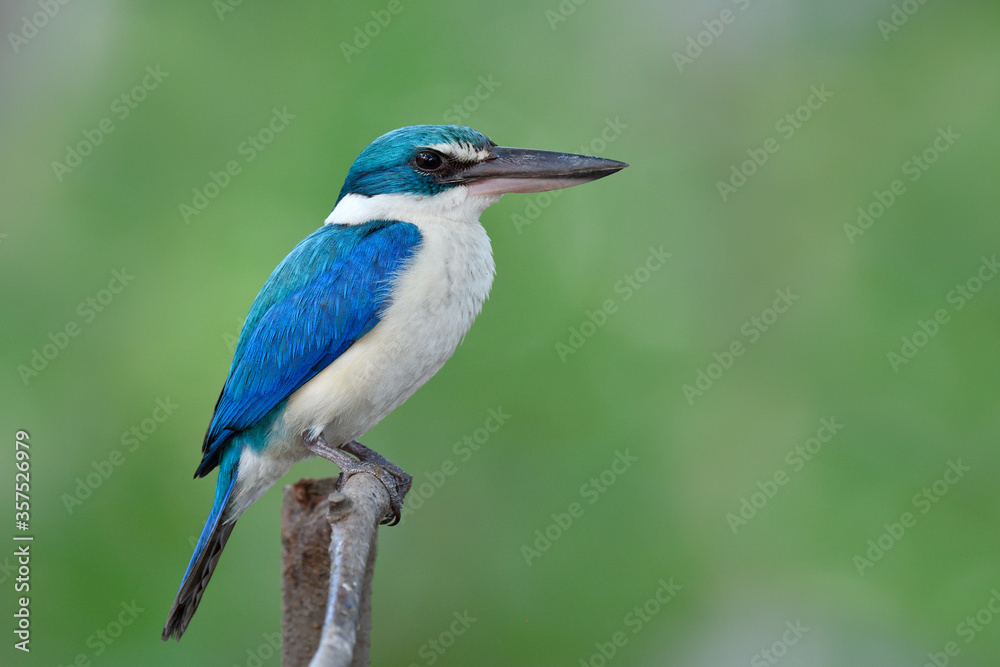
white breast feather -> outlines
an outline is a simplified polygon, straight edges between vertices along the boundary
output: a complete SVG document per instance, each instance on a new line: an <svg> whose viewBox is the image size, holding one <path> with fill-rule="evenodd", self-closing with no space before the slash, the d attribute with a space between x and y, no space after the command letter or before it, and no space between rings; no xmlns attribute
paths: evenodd
<svg viewBox="0 0 1000 667"><path fill-rule="evenodd" d="M295 463L312 455L302 442L301 434L307 431L314 435L323 432L330 445L338 445L360 437L408 398L443 366L465 336L487 297L496 270L488 237L477 218L500 196L468 195L467 188L459 185L431 198L408 195L345 196L326 220L330 224L359 224L377 219L408 221L418 226L422 237L420 246L397 277L388 307L378 325L289 397L283 416L272 427L267 448L258 453L248 446L241 454L238 482L227 513L227 521L239 516Z"/></svg>
<svg viewBox="0 0 1000 667"><path fill-rule="evenodd" d="M377 219L408 221L420 228L421 245L397 277L387 310L377 325L328 366L290 396L283 415L272 427L268 445L260 454L245 447L240 458L238 482L226 516L229 521L240 515L295 463L312 455L302 442L301 434L307 431L314 435L323 432L330 445L338 445L360 437L408 398L443 366L465 336L487 297L496 270L489 239L478 219L484 209L499 199L499 195L468 195L467 188L459 185L431 198L408 195L345 196L326 220L327 224L359 224Z"/></svg>
<svg viewBox="0 0 1000 667"><path fill-rule="evenodd" d="M330 444L339 444L359 437L405 400L439 370L456 349L478 315L491 287L495 269L489 238L477 218L497 197L469 197L460 186L433 197L417 198L405 195L382 195L366 198L351 194L343 199L327 221L345 225L373 219L405 220L416 224L422 236L420 247L397 278L388 308L380 322L364 337L290 397L283 421L288 433L324 432Z"/></svg>

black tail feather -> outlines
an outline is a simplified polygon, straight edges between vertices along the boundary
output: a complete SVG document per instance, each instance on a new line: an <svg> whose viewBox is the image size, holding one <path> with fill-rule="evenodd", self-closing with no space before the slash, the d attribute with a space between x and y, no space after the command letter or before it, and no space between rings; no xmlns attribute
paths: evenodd
<svg viewBox="0 0 1000 667"><path fill-rule="evenodd" d="M162 640L166 641L172 636L179 641L188 626L199 604L205 589L217 565L222 551L235 525L235 521L228 523L218 520L198 558L191 564L170 611L162 635Z"/></svg>

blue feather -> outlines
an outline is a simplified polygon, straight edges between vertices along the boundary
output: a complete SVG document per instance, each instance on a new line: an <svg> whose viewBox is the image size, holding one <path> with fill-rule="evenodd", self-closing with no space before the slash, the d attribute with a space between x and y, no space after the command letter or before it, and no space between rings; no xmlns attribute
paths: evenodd
<svg viewBox="0 0 1000 667"><path fill-rule="evenodd" d="M256 298L239 337L230 371L219 399L203 445L203 459L194 476L203 477L218 465L222 450L236 434L253 426L374 327L381 317L392 282L422 241L418 228L410 223L382 220L356 225L325 225L298 244L275 269Z"/></svg>
<svg viewBox="0 0 1000 667"><path fill-rule="evenodd" d="M467 126L443 125L415 125L397 129L382 135L365 148L352 165L337 201L349 194L358 194L366 196L388 193L404 193L432 196L452 186L437 182L432 176L418 173L409 165L416 147L452 143L483 149L497 145L485 135Z"/></svg>
<svg viewBox="0 0 1000 667"><path fill-rule="evenodd" d="M238 473L239 453L236 448L232 448L224 457L221 462L214 504L183 577L162 634L164 641L171 636L181 637L197 608L205 588L212 575L227 541L235 525L235 519L227 521L225 515L225 509L234 490Z"/></svg>
<svg viewBox="0 0 1000 667"><path fill-rule="evenodd" d="M212 509L197 543L182 580L180 589L183 589L191 574L193 568L218 527L223 518L223 512L234 489L238 470L238 453L234 452L222 462L216 488L216 494Z"/></svg>

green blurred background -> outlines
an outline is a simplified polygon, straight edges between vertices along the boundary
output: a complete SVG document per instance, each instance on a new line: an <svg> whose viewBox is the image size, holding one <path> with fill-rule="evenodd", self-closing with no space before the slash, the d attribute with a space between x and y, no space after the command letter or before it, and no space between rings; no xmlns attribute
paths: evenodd
<svg viewBox="0 0 1000 667"><path fill-rule="evenodd" d="M631 163L628 171L557 195L509 195L484 214L499 269L490 300L462 347L439 375L364 440L415 474L407 521L381 533L374 605L373 665L995 665L1000 651L1000 573L997 345L1000 280L996 280L1000 74L1000 7L989 2L737 2L279 3L22 2L3 4L0 263L4 448L0 497L12 498L15 432L31 432L32 543L30 656L13 649L13 542L0 550L4 665L274 665L280 618L279 488L242 517L190 629L180 644L159 642L162 623L211 502L215 479L190 479L242 319L270 269L329 213L351 160L376 136L401 125L461 121L508 145L593 153ZM283 481L336 474L328 462L310 460ZM240 170L219 190L207 186L232 160ZM196 189L213 197L186 222L180 206L195 204ZM276 111L287 119L280 133L264 133Z"/></svg>

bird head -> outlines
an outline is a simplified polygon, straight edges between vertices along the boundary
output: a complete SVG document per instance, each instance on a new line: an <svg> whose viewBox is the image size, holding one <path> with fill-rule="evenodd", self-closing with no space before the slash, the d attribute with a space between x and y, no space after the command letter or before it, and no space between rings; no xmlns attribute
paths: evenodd
<svg viewBox="0 0 1000 667"><path fill-rule="evenodd" d="M402 219L425 212L439 217L477 220L482 211L506 193L532 193L568 187L604 177L629 165L622 162L596 157L540 150L500 147L486 136L469 127L450 125L417 125L400 128L381 136L364 149L351 166L334 210L326 222L356 223L379 218Z"/></svg>

